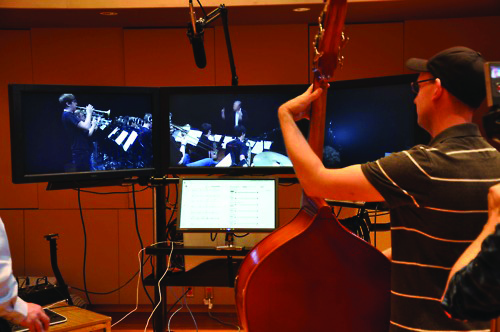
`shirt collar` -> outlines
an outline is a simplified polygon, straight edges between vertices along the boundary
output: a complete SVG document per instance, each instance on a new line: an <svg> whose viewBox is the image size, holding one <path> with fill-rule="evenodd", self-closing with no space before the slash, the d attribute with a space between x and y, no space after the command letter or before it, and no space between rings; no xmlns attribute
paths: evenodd
<svg viewBox="0 0 500 332"><path fill-rule="evenodd" d="M432 139L429 145L432 146L440 143L450 138L455 138L467 136L482 136L477 125L473 123L463 123L465 124L456 125L446 129L440 133Z"/></svg>

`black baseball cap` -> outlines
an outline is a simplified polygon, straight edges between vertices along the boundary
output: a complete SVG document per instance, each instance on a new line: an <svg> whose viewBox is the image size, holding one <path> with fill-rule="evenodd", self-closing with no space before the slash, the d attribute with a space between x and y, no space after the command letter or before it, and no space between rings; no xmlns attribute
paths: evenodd
<svg viewBox="0 0 500 332"><path fill-rule="evenodd" d="M480 53L471 49L466 47L458 46L441 51L428 60L416 58L410 58L406 63L407 68L420 72L429 72L436 78L440 79L442 86L458 99L474 109L480 106L486 95L484 72L484 59Z"/></svg>

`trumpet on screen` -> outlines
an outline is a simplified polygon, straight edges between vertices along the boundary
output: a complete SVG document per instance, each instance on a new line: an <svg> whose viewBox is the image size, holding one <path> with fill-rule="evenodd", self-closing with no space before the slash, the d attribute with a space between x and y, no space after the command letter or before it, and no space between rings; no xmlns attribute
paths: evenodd
<svg viewBox="0 0 500 332"><path fill-rule="evenodd" d="M95 109L94 108L93 113L98 113L109 118L111 110L105 111ZM86 112L86 107L77 106L77 112Z"/></svg>

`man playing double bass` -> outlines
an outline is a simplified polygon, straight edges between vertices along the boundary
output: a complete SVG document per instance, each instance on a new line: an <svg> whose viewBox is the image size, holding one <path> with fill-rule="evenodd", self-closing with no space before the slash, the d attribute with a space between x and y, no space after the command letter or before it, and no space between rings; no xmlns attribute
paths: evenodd
<svg viewBox="0 0 500 332"><path fill-rule="evenodd" d="M482 56L476 51L463 47L454 47L440 52L428 60L411 58L406 64L409 69L419 72L418 81L413 83L419 125L431 134L433 140L427 145L420 145L408 150L393 154L375 161L339 169L326 169L311 148L294 122L306 117L311 103L326 91L311 87L303 94L280 106L278 113L287 151L301 185L308 196L339 200L362 201L385 201L391 209L391 230L392 248L385 253L391 260L391 308L390 331L486 331L489 326L489 322L460 322L448 318L441 307L440 301L450 269L459 256L478 235L487 219L487 203L485 199L489 187L500 181L500 154L482 138L476 125L472 123L473 114L485 98L485 88Z"/></svg>

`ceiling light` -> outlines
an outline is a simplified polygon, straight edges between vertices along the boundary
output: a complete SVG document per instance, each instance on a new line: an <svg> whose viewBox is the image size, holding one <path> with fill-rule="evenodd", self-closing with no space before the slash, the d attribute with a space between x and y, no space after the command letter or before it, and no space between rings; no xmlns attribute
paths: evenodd
<svg viewBox="0 0 500 332"><path fill-rule="evenodd" d="M305 12L310 10L310 8L302 7L300 8L296 8L292 10L295 12Z"/></svg>
<svg viewBox="0 0 500 332"><path fill-rule="evenodd" d="M101 12L98 14L105 16L115 16L119 14L117 12L105 11L106 12Z"/></svg>

